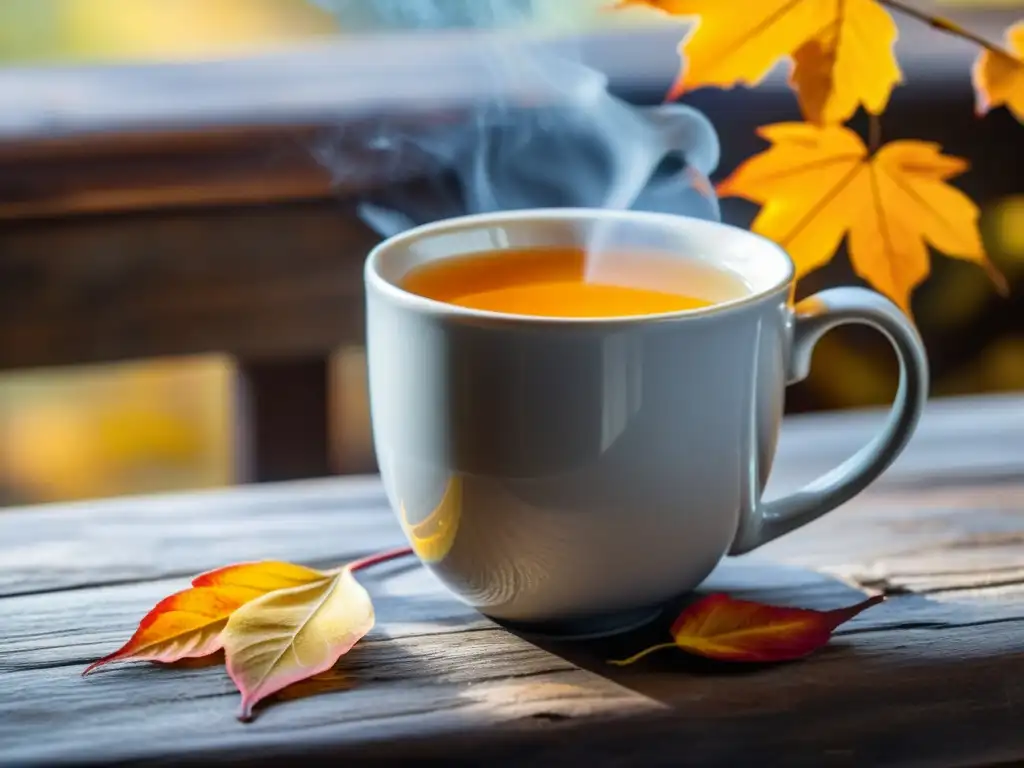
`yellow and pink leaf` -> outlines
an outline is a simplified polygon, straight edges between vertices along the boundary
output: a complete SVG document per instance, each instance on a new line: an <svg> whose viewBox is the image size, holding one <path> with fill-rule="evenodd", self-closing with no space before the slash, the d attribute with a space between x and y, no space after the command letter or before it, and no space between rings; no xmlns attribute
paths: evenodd
<svg viewBox="0 0 1024 768"><path fill-rule="evenodd" d="M143 617L136 631L123 647L88 666L82 674L88 674L99 667L115 661L136 660L168 663L189 658L198 658L215 653L222 648L222 633L231 614L246 603L269 592L328 578L323 572L279 561L264 561L226 566L197 576L192 582L192 587L163 599Z"/></svg>
<svg viewBox="0 0 1024 768"><path fill-rule="evenodd" d="M311 583L269 593L250 602L236 611L228 621L224 633L224 647L228 672L242 696L239 717L248 720L256 703L291 684L328 670L374 626L374 610L369 594L356 580L349 567L336 574Z"/></svg>

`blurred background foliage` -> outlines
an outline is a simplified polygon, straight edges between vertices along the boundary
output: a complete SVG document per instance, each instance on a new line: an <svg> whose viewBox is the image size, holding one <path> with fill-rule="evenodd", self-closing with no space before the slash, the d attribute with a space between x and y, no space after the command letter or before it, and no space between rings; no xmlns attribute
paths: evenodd
<svg viewBox="0 0 1024 768"><path fill-rule="evenodd" d="M326 11L301 0L0 0L0 58L5 64L65 61L146 59L177 60L285 45L334 34L336 30L334 20Z"/></svg>
<svg viewBox="0 0 1024 768"><path fill-rule="evenodd" d="M0 375L0 504L42 502L222 485L232 480L233 380L231 360L212 357ZM320 41L332 36L363 33L374 26L371 18L359 15L359 0L349 4L344 30L326 8L345 0L31 0L0 0L0 67L88 61L171 60L221 56ZM841 334L827 337L816 354L814 374L796 396L801 408L845 408L887 402L893 394L895 371L888 355L851 343ZM944 259L941 267L918 296L914 307L918 322L935 333L958 333L997 300L982 271ZM1024 389L1024 334L1012 320L970 359L935 382L935 395ZM359 470L371 456L362 349L339 350L334 367L335 458L339 467ZM1024 197L1023 193L993 201L984 208L983 231L992 256L1020 290L1024 258ZM605 0L550 0L537 24L551 29L653 21L650 14L608 14ZM920 6L1021 7L1021 0L921 0Z"/></svg>

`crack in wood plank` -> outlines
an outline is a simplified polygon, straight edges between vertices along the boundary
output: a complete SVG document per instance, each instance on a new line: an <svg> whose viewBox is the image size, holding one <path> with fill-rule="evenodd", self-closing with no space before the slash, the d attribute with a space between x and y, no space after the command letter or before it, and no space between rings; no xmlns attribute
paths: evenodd
<svg viewBox="0 0 1024 768"><path fill-rule="evenodd" d="M179 571L169 570L158 575L104 580L76 583L59 586L20 590L13 588L8 591L0 593L0 599L43 595L58 592L71 592L101 588L160 582L169 579L191 579L201 574L202 570ZM353 553L342 560L335 558L319 558L291 560L290 562L315 569L329 569L338 567L345 562L352 561L379 551L376 549Z"/></svg>
<svg viewBox="0 0 1024 768"><path fill-rule="evenodd" d="M833 634L837 637L861 635L879 632L914 630L946 630L955 628L980 627L994 625L1018 623L1024 623L1024 615L1019 616L960 622L928 621L913 621L901 622L884 626L849 628L841 628Z"/></svg>

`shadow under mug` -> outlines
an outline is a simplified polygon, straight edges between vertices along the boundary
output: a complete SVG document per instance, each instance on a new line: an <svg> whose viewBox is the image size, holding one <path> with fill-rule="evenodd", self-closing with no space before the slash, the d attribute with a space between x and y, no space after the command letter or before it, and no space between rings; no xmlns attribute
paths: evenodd
<svg viewBox="0 0 1024 768"><path fill-rule="evenodd" d="M656 617L665 603L698 586L725 556L744 554L819 517L860 493L898 457L916 427L928 394L928 363L919 336L903 313L882 295L860 288L831 288L792 306L793 263L783 250L764 238L730 225L661 213L562 208L464 216L418 227L380 243L365 265L370 402L374 445L386 493L416 554L453 594L491 618L548 634L580 637L621 631ZM740 278L748 290L697 310L622 318L552 318L519 316L461 308L402 290L403 275L418 265L466 254L533 247L587 247L597 239L617 252L653 251L708 274L707 264ZM825 332L842 323L865 323L888 337L900 361L900 384L890 418L876 438L843 464L794 494L771 502L762 499L778 441L786 386L807 376L813 346Z"/></svg>

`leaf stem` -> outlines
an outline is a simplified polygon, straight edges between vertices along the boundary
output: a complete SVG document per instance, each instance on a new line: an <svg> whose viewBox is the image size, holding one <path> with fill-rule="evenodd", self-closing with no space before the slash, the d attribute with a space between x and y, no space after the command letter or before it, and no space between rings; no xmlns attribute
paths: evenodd
<svg viewBox="0 0 1024 768"><path fill-rule="evenodd" d="M909 5L903 0L878 0L881 4L904 14L947 34L967 40L994 53L1013 59L1017 58L1005 48L984 38L949 19L932 15Z"/></svg>
<svg viewBox="0 0 1024 768"><path fill-rule="evenodd" d="M882 129L880 116L876 114L869 114L869 150L873 155L880 148L882 141Z"/></svg>
<svg viewBox="0 0 1024 768"><path fill-rule="evenodd" d="M409 547L402 547L373 554L354 561L350 563L345 567L352 572L356 572L376 565L413 554L413 550Z"/></svg>
<svg viewBox="0 0 1024 768"><path fill-rule="evenodd" d="M621 660L609 660L608 663L617 666L625 666L630 665L650 654L659 651L677 647L675 642L669 642L653 646L643 650L628 658Z"/></svg>

